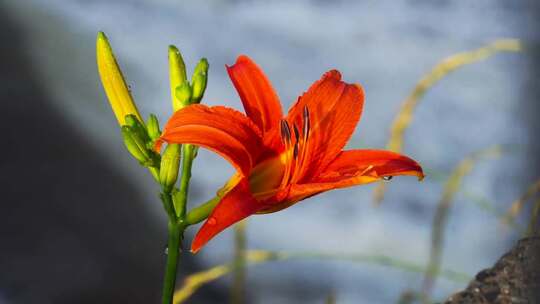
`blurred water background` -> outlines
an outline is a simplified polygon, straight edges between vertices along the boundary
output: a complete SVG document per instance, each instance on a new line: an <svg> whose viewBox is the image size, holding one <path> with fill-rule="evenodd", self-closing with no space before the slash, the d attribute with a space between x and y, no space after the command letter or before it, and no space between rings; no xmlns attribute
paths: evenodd
<svg viewBox="0 0 540 304"><path fill-rule="evenodd" d="M156 113L163 124L171 113L167 64L167 45L172 44L179 46L189 69L203 56L210 61L210 77L204 103L214 105L223 104L240 109L239 99L227 76L224 65L234 63L236 56L247 53L263 68L273 83L285 109L325 71L332 68L340 69L346 81L362 83L366 91L364 115L348 148L384 148L388 138L390 125L401 103L421 76L440 60L454 53L479 47L498 38L519 38L533 44L538 42L536 4L517 1L260 1L224 1L120 0L116 1L4 0L0 8L13 22L22 40L20 51L49 101L46 106L57 112L68 128L99 153L100 159L130 185L120 191L136 191L146 227L154 226L159 232L145 234L144 229L130 240L137 243L162 235L165 218L150 176L133 161L124 150L119 131L98 79L95 62L95 36L99 29L107 33L143 116ZM431 226L436 205L441 195L444 179L461 159L472 152L496 144L512 145L515 149L498 159L481 161L467 178L452 207L444 246L443 267L472 275L491 264L514 243L520 234L501 225L498 219L472 202L471 195L485 199L502 213L537 175L531 168L529 143L536 138L526 118L526 106L532 95L525 88L539 81L531 78L531 61L527 54L506 53L463 68L450 75L429 91L415 113L414 121L406 134L404 153L421 162L428 174L424 182L419 183L413 178L395 178L388 185L385 199L379 207L372 205L373 185L329 192L310 199L281 212L250 218L248 225L248 247L273 250L384 254L424 265L429 255ZM404 290L420 288L422 276L387 267L338 261L295 260L259 265L248 269L248 303L321 303L329 293L335 292L338 303L395 303ZM195 164L190 198L193 205L210 198L234 171L229 163L211 153L201 150ZM198 270L229 261L232 256L233 233L231 229L211 241L195 258ZM23 287L11 283L9 274L3 272L0 288L0 303L27 303L17 290ZM434 295L434 299L441 299L466 285L439 278ZM40 303L67 303L60 287L55 296L43 290ZM152 266L159 267L163 248L146 246L145 257L155 254ZM99 234L101 217L84 222ZM215 290L224 290L229 284L229 278L211 284ZM106 183L109 173L93 176ZM30 104L25 104L27 111L41 111ZM76 195L68 208L76 208L78 201ZM138 303L138 289L133 291L133 303ZM166 243L164 239L153 239L152 244ZM132 248L133 260L138 261L137 250ZM73 280L85 280L82 276L73 273ZM98 250L106 250L112 244L104 243ZM151 290L157 302L160 290ZM118 249L116 259L122 260L122 250ZM117 200L129 198L118 192ZM208 293L211 289L204 287L199 293ZM149 263L141 255L140 264ZM191 237L197 229L188 229ZM115 289L114 285L98 287Z"/></svg>

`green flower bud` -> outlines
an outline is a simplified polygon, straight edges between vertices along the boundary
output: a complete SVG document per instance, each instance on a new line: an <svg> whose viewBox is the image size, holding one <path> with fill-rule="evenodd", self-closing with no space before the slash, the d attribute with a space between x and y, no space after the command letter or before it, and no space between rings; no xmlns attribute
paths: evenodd
<svg viewBox="0 0 540 304"><path fill-rule="evenodd" d="M149 166L152 164L152 152L147 149L144 141L138 135L133 129L133 128L127 125L121 126L121 130L125 145L128 150L132 155L136 159L142 164L140 165Z"/></svg>
<svg viewBox="0 0 540 304"><path fill-rule="evenodd" d="M161 136L161 132L159 128L159 123L157 118L154 114L150 114L146 124L147 126L147 132L151 140L154 141Z"/></svg>
<svg viewBox="0 0 540 304"><path fill-rule="evenodd" d="M207 82L207 78L206 74L195 74L193 78L193 90L192 103L197 104L202 100L206 88Z"/></svg>
<svg viewBox="0 0 540 304"><path fill-rule="evenodd" d="M201 99L202 99L207 85L208 73L209 66L208 61L204 58L202 58L197 65L193 74L192 79L192 94L191 103L200 103Z"/></svg>
<svg viewBox="0 0 540 304"><path fill-rule="evenodd" d="M209 69L209 64L206 58L201 58L196 67L195 66L194 74L198 74L200 73L207 74L207 73Z"/></svg>
<svg viewBox="0 0 540 304"><path fill-rule="evenodd" d="M177 144L169 144L166 148L161 158L161 162L159 179L162 186L166 191L170 191L176 182L178 175L180 161L180 157L181 145Z"/></svg>
<svg viewBox="0 0 540 304"><path fill-rule="evenodd" d="M175 92L178 103L174 110L176 111L190 104L191 102L192 93L192 89L188 82L184 82L184 83L177 87Z"/></svg>
<svg viewBox="0 0 540 304"><path fill-rule="evenodd" d="M135 116L131 114L127 115L126 115L125 119L126 125L130 127L132 131L136 133L144 142L146 145L146 143L150 142L150 138L146 129L146 128L139 119Z"/></svg>

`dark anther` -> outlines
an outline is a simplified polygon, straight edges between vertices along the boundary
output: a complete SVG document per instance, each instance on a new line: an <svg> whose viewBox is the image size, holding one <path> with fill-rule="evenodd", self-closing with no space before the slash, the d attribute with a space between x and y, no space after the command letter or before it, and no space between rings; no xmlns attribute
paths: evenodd
<svg viewBox="0 0 540 304"><path fill-rule="evenodd" d="M309 110L306 104L303 109L303 123L304 121L303 128L303 137L307 139L309 135L310 123Z"/></svg>
<svg viewBox="0 0 540 304"><path fill-rule="evenodd" d="M286 120L281 120L281 135L284 142L288 144L289 143L291 142L291 135L289 126Z"/></svg>
<svg viewBox="0 0 540 304"><path fill-rule="evenodd" d="M295 136L297 143L299 139L299 132L297 127L296 124L293 124L293 129Z"/></svg>
<svg viewBox="0 0 540 304"><path fill-rule="evenodd" d="M283 120L281 120L280 123L280 130L282 142L285 143L285 133Z"/></svg>
<svg viewBox="0 0 540 304"><path fill-rule="evenodd" d="M299 150L298 147L298 142L297 140L294 146L293 153L294 158L296 159L298 155Z"/></svg>

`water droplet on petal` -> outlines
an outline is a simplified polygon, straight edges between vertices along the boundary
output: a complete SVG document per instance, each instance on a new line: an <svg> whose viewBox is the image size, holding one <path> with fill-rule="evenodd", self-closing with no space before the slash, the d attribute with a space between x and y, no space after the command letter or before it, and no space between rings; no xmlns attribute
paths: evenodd
<svg viewBox="0 0 540 304"><path fill-rule="evenodd" d="M394 177L392 176L383 176L383 180L388 181L389 181Z"/></svg>
<svg viewBox="0 0 540 304"><path fill-rule="evenodd" d="M214 225L217 224L217 219L214 217L210 217L207 222L209 226L210 225Z"/></svg>

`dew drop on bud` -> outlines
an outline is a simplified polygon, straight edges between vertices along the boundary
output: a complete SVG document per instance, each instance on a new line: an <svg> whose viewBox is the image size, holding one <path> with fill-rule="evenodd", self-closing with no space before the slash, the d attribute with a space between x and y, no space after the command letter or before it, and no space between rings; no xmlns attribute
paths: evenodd
<svg viewBox="0 0 540 304"><path fill-rule="evenodd" d="M208 224L210 225L214 225L217 224L217 219L214 217L210 217L208 220Z"/></svg>
<svg viewBox="0 0 540 304"><path fill-rule="evenodd" d="M394 177L392 176L385 176L384 175L383 180L388 181L389 181Z"/></svg>

